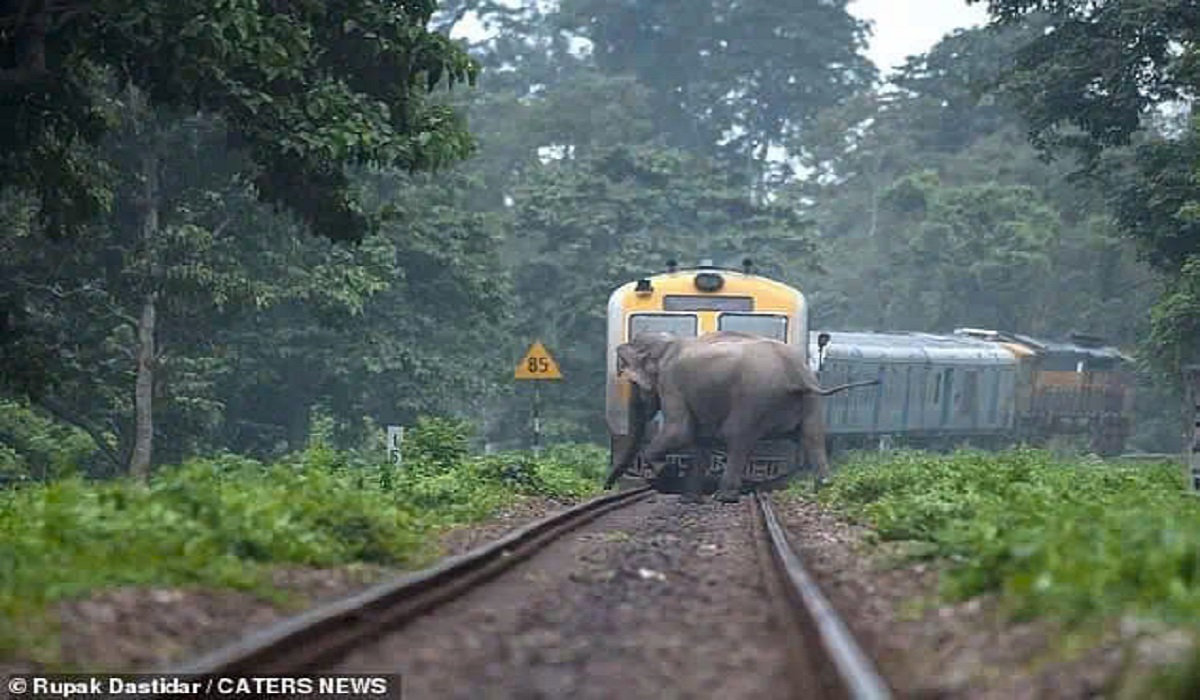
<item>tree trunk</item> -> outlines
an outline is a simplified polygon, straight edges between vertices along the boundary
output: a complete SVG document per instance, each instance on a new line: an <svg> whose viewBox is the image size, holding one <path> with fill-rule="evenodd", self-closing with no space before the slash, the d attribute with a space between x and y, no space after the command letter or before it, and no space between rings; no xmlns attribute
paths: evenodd
<svg viewBox="0 0 1200 700"><path fill-rule="evenodd" d="M130 475L142 481L148 480L152 463L154 426L153 421L154 376L156 362L155 339L159 271L155 253L156 245L155 239L159 228L159 161L157 146L152 137L142 158L142 190L139 195L140 225L143 249L150 261L150 273L138 323L138 342L135 393L135 442L129 466Z"/></svg>
<svg viewBox="0 0 1200 700"><path fill-rule="evenodd" d="M135 442L129 469L131 476L143 481L148 480L152 461L153 437L153 398L155 351L156 294L152 292L146 296L138 327L138 342L137 371L135 389Z"/></svg>

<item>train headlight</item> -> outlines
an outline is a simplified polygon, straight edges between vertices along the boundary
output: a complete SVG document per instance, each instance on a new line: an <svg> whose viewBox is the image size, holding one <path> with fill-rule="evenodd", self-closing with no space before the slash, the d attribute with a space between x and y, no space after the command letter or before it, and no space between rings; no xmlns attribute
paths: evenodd
<svg viewBox="0 0 1200 700"><path fill-rule="evenodd" d="M724 280L720 274L704 272L696 275L694 279L694 283L697 289L704 292L715 292L723 288Z"/></svg>

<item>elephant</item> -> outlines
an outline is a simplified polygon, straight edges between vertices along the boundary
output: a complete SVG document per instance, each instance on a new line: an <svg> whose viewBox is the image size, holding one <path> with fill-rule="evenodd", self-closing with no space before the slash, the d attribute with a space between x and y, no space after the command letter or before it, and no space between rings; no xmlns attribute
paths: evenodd
<svg viewBox="0 0 1200 700"><path fill-rule="evenodd" d="M661 406L663 425L643 454L648 462L659 463L669 451L697 443L706 455L708 438L723 441L728 451L725 469L715 496L721 502L739 501L742 476L756 442L765 437L799 437L804 451L816 465L818 485L827 477L828 468L823 419L819 398L852 388L880 384L878 379L853 382L826 389L822 388L800 349L776 340L740 332L719 331L688 339L667 333L643 333L617 348L619 376L634 384L633 441L614 460L604 488L609 488L631 463L645 435L648 421ZM691 469L683 491L687 500L698 500L703 477L700 469Z"/></svg>

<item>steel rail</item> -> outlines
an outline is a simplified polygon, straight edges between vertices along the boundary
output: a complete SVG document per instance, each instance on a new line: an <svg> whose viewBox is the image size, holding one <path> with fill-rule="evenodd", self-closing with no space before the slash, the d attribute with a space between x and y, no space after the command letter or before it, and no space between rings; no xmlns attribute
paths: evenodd
<svg viewBox="0 0 1200 700"><path fill-rule="evenodd" d="M476 587L526 559L569 532L609 511L628 506L653 494L649 486L595 498L529 524L497 540L418 572L386 581L360 593L326 604L189 662L168 669L148 672L154 675L232 676L241 674L276 675L312 672L390 629L397 628ZM167 697L160 694L143 697Z"/></svg>
<svg viewBox="0 0 1200 700"><path fill-rule="evenodd" d="M835 670L839 693L857 700L883 700L891 698L891 691L833 607L820 591L818 585L805 569L799 557L790 544L767 495L756 491L754 498L770 544L770 550L780 576L785 582L788 596L811 622L811 627L819 648Z"/></svg>

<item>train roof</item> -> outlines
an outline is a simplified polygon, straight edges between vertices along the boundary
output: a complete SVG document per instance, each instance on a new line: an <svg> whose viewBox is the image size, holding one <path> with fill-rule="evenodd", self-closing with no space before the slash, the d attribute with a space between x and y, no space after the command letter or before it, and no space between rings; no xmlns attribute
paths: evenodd
<svg viewBox="0 0 1200 700"><path fill-rule="evenodd" d="M776 278L771 277L758 272L750 259L746 257L738 267L714 264L711 259L704 259L694 266L680 267L675 260L669 260L665 269L641 275L636 279L661 280L673 280L694 279L697 274L706 273L711 273L726 277L746 280L796 291L800 291L798 287ZM619 291L631 285L636 285L638 281L632 281L621 286L615 291Z"/></svg>
<svg viewBox="0 0 1200 700"><path fill-rule="evenodd" d="M826 348L826 358L851 357L857 359L885 359L895 361L986 364L999 365L1016 364L1017 358L1009 350L998 344L969 337L940 335L918 332L810 331L810 347L815 350L820 333L829 333L830 341Z"/></svg>
<svg viewBox="0 0 1200 700"><path fill-rule="evenodd" d="M698 298L703 297L753 296L756 300L755 309L771 311L792 310L806 305L805 296L799 288L776 279L755 273L750 266L740 270L702 264L695 267L681 269L674 267L662 272L645 275L619 286L611 292L609 299L610 308L636 306L639 298L662 300L659 295L681 295Z"/></svg>
<svg viewBox="0 0 1200 700"><path fill-rule="evenodd" d="M999 331L965 328L955 329L956 336L986 339L992 342L1005 342L1023 345L1037 355L1061 355L1084 356L1101 359L1112 359L1130 363L1133 359L1122 353L1118 348L1106 344L1104 340L1098 337L1077 333L1071 333L1071 342L1043 340L1022 334Z"/></svg>

